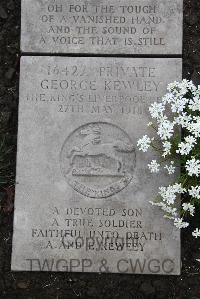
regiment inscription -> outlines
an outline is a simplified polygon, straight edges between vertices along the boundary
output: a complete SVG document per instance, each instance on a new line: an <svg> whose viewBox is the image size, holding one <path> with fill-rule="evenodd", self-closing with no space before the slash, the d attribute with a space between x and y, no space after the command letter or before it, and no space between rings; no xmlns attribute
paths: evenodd
<svg viewBox="0 0 200 299"><path fill-rule="evenodd" d="M12 262L12 270L21 271L59 271L133 273L176 275L180 273L180 233L169 220L163 219L160 209L153 209L149 202L156 196L159 186L169 183L169 179L164 172L159 177L151 175L146 168L147 163L156 155L150 152L144 156L137 149L137 139L146 132L146 125L149 121L148 108L151 102L160 101L161 96L165 94L167 83L181 78L181 70L182 60L177 58L144 58L42 57L22 57L21 64L19 118L17 166L17 175Z"/></svg>
<svg viewBox="0 0 200 299"><path fill-rule="evenodd" d="M21 48L22 52L55 53L88 53L111 54L182 54L182 20L183 0L178 0L109 0L97 1L91 0L85 1L69 0L71 1L57 0L22 0L22 15Z"/></svg>

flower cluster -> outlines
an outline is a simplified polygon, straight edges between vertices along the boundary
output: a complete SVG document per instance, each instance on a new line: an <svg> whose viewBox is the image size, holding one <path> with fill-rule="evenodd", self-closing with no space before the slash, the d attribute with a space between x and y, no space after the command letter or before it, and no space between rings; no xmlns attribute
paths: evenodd
<svg viewBox="0 0 200 299"><path fill-rule="evenodd" d="M189 222L185 221L186 217L193 216L196 210L195 206L200 203L200 114L200 86L196 87L191 81L185 80L181 82L173 82L167 86L168 93L162 98L161 102L156 102L151 105L149 109L150 114L153 121L148 124L148 127L153 127L157 135L155 139L146 135L138 140L138 146L140 151L147 152L151 147L159 152L160 156L159 160L154 159L148 163L148 167L151 173L157 174L161 171L165 171L168 175L172 175L175 178L176 169L181 167L181 173L176 183L167 186L163 186L159 188L157 200L150 203L155 206L159 206L164 212L164 217L173 220L174 224L177 228L185 228L189 226ZM177 211L177 198L184 194L184 201L181 206L181 212ZM197 228L192 234L195 238L200 237L200 229ZM181 129L183 134L181 139Z"/></svg>

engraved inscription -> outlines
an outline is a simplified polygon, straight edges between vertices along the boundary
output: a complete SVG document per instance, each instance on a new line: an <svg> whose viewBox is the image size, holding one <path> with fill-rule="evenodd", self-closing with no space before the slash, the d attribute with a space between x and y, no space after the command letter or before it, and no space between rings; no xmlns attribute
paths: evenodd
<svg viewBox="0 0 200 299"><path fill-rule="evenodd" d="M71 53L113 53L140 54L181 54L182 34L182 0L144 0L140 1L122 0L83 1L45 0L36 1L28 0L22 0L22 51L29 52L62 52ZM173 36L171 33L173 29Z"/></svg>
<svg viewBox="0 0 200 299"><path fill-rule="evenodd" d="M138 64L132 66L127 63L125 64L105 63L100 65L96 64L95 69L95 76L93 75L94 69L90 67L90 64L84 64L83 58L76 62L74 57L72 64L55 64L41 67L41 71L42 75L40 81L37 82L37 87L32 93L28 89L26 97L27 102L31 105L34 103L37 105L53 105L57 112L69 114L114 115L117 113L124 117L130 116L135 117L138 115L144 115L147 111L150 103L156 100L160 102L160 97L161 91L165 85L162 76L160 76L159 66L150 61L149 65L145 66Z"/></svg>
<svg viewBox="0 0 200 299"><path fill-rule="evenodd" d="M123 130L112 124L101 122L85 124L74 131L66 140L62 148L60 159L62 173L74 190L88 197L97 198L105 198L117 193L126 187L130 182L132 178L136 162L135 148L128 135Z"/></svg>

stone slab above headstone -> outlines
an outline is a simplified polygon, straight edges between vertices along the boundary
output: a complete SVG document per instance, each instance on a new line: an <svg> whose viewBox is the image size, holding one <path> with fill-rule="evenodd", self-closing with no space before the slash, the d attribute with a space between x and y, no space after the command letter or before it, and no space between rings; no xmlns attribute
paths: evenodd
<svg viewBox="0 0 200 299"><path fill-rule="evenodd" d="M138 151L136 144L138 139L147 132L146 126L149 121L148 107L152 101L159 100L165 94L167 83L181 79L182 59L134 58L22 57L21 64L17 168L12 266L12 270L37 271L117 272L121 273L180 274L180 233L169 220L164 219L161 211L151 206L149 201L154 199L158 191L158 186L169 184L169 177L163 172L158 176L150 174L147 165L156 155L150 152L146 155Z"/></svg>
<svg viewBox="0 0 200 299"><path fill-rule="evenodd" d="M68 53L103 54L156 54L160 55L165 54L182 54L182 34L183 0L103 0L99 1L91 0L85 1L67 0L22 0L21 51L29 53Z"/></svg>

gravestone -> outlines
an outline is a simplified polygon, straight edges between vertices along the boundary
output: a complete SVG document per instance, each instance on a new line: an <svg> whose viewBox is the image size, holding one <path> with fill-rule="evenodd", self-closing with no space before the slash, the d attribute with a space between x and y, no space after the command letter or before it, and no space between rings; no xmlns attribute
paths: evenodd
<svg viewBox="0 0 200 299"><path fill-rule="evenodd" d="M21 63L18 145L17 164L17 175L12 262L12 271L62 271L131 273L180 275L180 233L169 220L164 219L161 210L152 208L148 201L155 199L159 186L169 184L169 179L164 172L157 176L151 175L146 164L156 156L152 151L145 155L137 150L137 139L146 133L146 125L149 121L148 107L152 102L157 101L165 94L167 83L181 79L182 60L178 58L148 58L40 57L34 57L22 57ZM34 1L39 10L41 1Z"/></svg>
<svg viewBox="0 0 200 299"><path fill-rule="evenodd" d="M21 41L21 48L22 52L33 53L58 53L123 54L171 54L173 55L182 53L182 14L183 0L106 0L96 1L92 0L84 1L69 0L71 1L59 0L22 0L22 18Z"/></svg>

